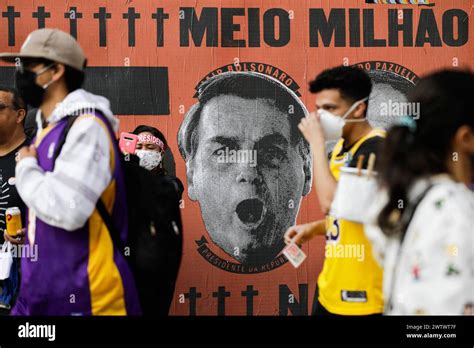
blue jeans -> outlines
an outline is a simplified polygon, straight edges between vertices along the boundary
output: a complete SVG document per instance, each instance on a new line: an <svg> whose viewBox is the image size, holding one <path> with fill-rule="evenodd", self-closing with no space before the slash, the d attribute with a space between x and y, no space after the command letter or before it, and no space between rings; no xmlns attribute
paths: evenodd
<svg viewBox="0 0 474 348"><path fill-rule="evenodd" d="M13 258L13 263L11 269L9 278L4 280L0 281L0 306L4 307L9 308L13 305L13 302L16 298L19 286L19 267L20 259L16 258Z"/></svg>

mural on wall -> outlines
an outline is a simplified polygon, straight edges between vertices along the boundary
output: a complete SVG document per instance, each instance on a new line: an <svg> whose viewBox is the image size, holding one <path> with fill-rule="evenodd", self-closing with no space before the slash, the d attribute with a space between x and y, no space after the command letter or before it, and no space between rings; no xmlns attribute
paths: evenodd
<svg viewBox="0 0 474 348"><path fill-rule="evenodd" d="M196 104L191 107L180 128L178 135L178 145L186 166L189 199L199 202L204 225L212 242L238 263L225 261L213 253L204 234L197 243L199 253L212 264L224 270L237 273L253 273L266 272L287 262L286 258L279 255L284 245L283 236L287 229L295 223L302 198L309 193L311 185L311 159L309 145L303 138L297 127L302 117L306 116L307 110L295 93L279 80L266 74L258 72L259 67L263 72L265 64L245 63L251 71L229 71L216 75L199 85Z"/></svg>

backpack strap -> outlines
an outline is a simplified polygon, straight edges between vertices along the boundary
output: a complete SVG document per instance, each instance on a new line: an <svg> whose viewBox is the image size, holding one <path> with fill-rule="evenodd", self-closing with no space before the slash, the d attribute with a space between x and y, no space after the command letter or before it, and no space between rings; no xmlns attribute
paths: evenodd
<svg viewBox="0 0 474 348"><path fill-rule="evenodd" d="M55 164L56 160L59 156L66 141L67 136L70 130L78 118L80 116L67 116L67 119L65 128L56 146L54 153L54 157L53 158Z"/></svg>
<svg viewBox="0 0 474 348"><path fill-rule="evenodd" d="M100 216L104 222L108 230L111 237L113 243L118 249L120 253L124 256L125 246L120 237L120 234L113 221L112 217L106 208L104 203L100 197L96 204L96 208Z"/></svg>

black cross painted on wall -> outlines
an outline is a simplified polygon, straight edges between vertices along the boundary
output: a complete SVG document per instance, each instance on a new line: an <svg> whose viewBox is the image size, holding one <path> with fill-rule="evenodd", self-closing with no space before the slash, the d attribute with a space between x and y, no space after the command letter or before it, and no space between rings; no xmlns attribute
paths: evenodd
<svg viewBox="0 0 474 348"><path fill-rule="evenodd" d="M164 45L164 21L165 19L169 19L169 14L165 13L163 8L157 8L156 13L152 13L152 19L155 19L157 23L156 22L157 34L157 47L163 47Z"/></svg>
<svg viewBox="0 0 474 348"><path fill-rule="evenodd" d="M129 9L128 7L128 12L123 14L123 18L128 20L128 46L130 47L134 47L135 45L135 20L140 18L140 14L135 12L135 8L134 7L130 7Z"/></svg>
<svg viewBox="0 0 474 348"><path fill-rule="evenodd" d="M8 18L8 46L13 47L11 46L15 46L15 18L19 18L21 16L20 12L15 12L14 6L8 6L6 12L2 12L2 17L7 18Z"/></svg>
<svg viewBox="0 0 474 348"><path fill-rule="evenodd" d="M99 46L102 47L106 47L107 45L107 33L106 20L112 18L111 13L107 13L105 7L100 7L98 13L94 13L94 18L99 20Z"/></svg>
<svg viewBox="0 0 474 348"><path fill-rule="evenodd" d="M77 20L83 18L82 13L81 13L77 11L77 7L71 7L69 11L64 13L64 18L69 19L70 23L70 33L76 40L77 38Z"/></svg>
<svg viewBox="0 0 474 348"><path fill-rule="evenodd" d="M49 12L45 12L45 7L43 6L39 6L37 12L33 12L32 16L34 17L32 18L37 18L38 22L38 29L46 28L45 27L45 19L51 17L51 13Z"/></svg>

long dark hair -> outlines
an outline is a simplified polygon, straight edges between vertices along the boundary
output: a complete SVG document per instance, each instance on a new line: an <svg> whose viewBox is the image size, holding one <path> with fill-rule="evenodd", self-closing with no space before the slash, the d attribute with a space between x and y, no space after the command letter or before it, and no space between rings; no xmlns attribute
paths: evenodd
<svg viewBox="0 0 474 348"><path fill-rule="evenodd" d="M163 156L160 165L154 169L153 170L152 172L158 174L164 175L168 175L167 171L166 170L164 154L167 148L168 148L168 144L165 137L161 131L160 131L156 128L150 126L144 125L138 125L132 133L136 135L139 135L140 133L147 132L158 138L162 141L164 145Z"/></svg>
<svg viewBox="0 0 474 348"><path fill-rule="evenodd" d="M390 129L382 149L379 161L381 185L388 190L389 201L378 216L378 224L387 236L396 233L400 216L408 200L408 190L417 179L431 175L448 172L447 161L452 152L451 143L456 132L462 125L469 125L474 131L474 74L466 71L444 70L429 75L422 79L409 96L409 102L419 104L420 116L417 120L411 119L404 125L397 125Z"/></svg>

